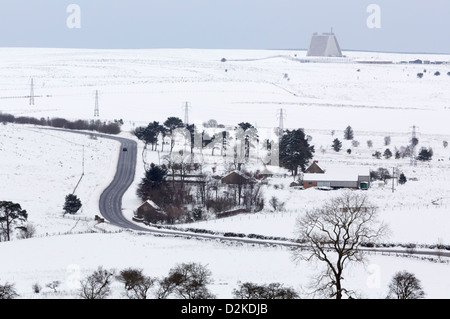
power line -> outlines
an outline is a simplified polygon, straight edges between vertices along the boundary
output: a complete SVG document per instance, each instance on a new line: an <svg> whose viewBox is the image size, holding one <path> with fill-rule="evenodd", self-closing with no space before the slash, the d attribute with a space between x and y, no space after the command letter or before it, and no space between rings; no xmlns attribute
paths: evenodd
<svg viewBox="0 0 450 319"><path fill-rule="evenodd" d="M281 137L284 131L284 121L286 118L286 114L285 110L281 108L281 109L278 110L277 118L279 119L278 133L279 137Z"/></svg>
<svg viewBox="0 0 450 319"><path fill-rule="evenodd" d="M184 107L183 105L184 111L184 122L187 126L189 123L189 111L191 108L191 106L189 102L185 102Z"/></svg>
<svg viewBox="0 0 450 319"><path fill-rule="evenodd" d="M99 117L99 107L98 94L98 90L96 90L95 97L95 102L94 117Z"/></svg>

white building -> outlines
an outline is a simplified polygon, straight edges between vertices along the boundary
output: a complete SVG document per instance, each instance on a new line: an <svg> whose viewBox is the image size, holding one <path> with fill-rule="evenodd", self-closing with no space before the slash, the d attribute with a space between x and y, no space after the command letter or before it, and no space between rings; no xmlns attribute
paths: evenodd
<svg viewBox="0 0 450 319"><path fill-rule="evenodd" d="M339 44L336 37L333 33L324 33L320 35L315 32L312 37L309 49L306 56L329 57L343 57Z"/></svg>

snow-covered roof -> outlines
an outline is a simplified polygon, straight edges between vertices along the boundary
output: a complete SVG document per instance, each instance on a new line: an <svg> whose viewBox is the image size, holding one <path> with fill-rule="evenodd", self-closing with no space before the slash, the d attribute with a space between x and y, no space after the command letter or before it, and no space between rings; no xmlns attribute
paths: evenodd
<svg viewBox="0 0 450 319"><path fill-rule="evenodd" d="M335 168L333 169L327 169L324 174L312 173L306 173L302 176L304 181L324 181L322 182L329 181L358 181L358 176L370 176L369 168Z"/></svg>
<svg viewBox="0 0 450 319"><path fill-rule="evenodd" d="M153 207L154 208L158 210L161 210L161 208L155 203L151 200L147 200L146 203L147 203Z"/></svg>

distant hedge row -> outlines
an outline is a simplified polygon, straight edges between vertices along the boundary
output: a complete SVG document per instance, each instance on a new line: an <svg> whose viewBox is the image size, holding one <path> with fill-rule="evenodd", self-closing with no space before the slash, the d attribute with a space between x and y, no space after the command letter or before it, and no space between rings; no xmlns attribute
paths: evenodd
<svg viewBox="0 0 450 319"><path fill-rule="evenodd" d="M111 134L118 135L121 131L120 122L103 122L99 120L80 120L70 121L63 118L43 118L38 119L33 117L23 116L17 117L13 115L0 112L0 123L4 123L29 124L41 126L48 126L57 128L61 128L73 130L83 130L94 131L107 134Z"/></svg>

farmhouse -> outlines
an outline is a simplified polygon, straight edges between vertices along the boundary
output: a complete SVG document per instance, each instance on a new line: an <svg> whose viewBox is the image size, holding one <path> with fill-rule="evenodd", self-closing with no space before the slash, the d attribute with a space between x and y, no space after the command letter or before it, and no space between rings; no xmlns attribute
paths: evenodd
<svg viewBox="0 0 450 319"><path fill-rule="evenodd" d="M242 185L253 184L257 182L258 181L254 178L245 174L240 171L236 170L235 170L221 178L221 180L222 184L233 185Z"/></svg>
<svg viewBox="0 0 450 319"><path fill-rule="evenodd" d="M370 185L370 175L369 168L363 168L355 167L357 168L345 167L337 167L335 168L330 168L322 173L307 173L303 174L302 182L304 189L314 187L332 189L346 188L355 189L367 189ZM317 170L318 166L316 162L312 164L316 166L307 171Z"/></svg>
<svg viewBox="0 0 450 319"><path fill-rule="evenodd" d="M138 208L133 220L141 222L145 220L151 223L156 223L161 221L167 219L167 214L157 205L152 201L151 200L147 200Z"/></svg>
<svg viewBox="0 0 450 319"><path fill-rule="evenodd" d="M326 172L320 168L318 164L318 161L314 161L305 171L305 173L309 173L312 174L317 173L322 174Z"/></svg>

